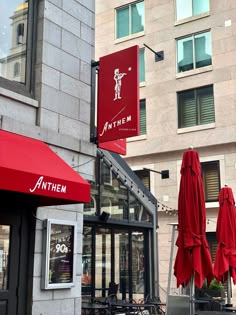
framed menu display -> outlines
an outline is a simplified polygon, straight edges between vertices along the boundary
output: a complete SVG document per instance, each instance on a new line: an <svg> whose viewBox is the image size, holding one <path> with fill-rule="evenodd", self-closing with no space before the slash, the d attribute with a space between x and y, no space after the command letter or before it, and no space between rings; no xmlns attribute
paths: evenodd
<svg viewBox="0 0 236 315"><path fill-rule="evenodd" d="M76 264L75 259L76 255L77 227L77 223L73 221L54 220L48 219L44 221L43 247L44 245L43 252L44 252L42 268L42 280L41 285L42 289L53 289L70 288L74 286L75 274L75 268Z"/></svg>

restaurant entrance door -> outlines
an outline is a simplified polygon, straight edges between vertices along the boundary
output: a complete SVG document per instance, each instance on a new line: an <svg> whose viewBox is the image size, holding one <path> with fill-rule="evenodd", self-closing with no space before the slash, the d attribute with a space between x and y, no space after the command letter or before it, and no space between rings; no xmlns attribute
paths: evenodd
<svg viewBox="0 0 236 315"><path fill-rule="evenodd" d="M27 247L28 239L26 238L26 226L25 221L21 214L9 213L9 209L0 209L0 282L0 315L17 315L26 314L26 285L27 255Z"/></svg>

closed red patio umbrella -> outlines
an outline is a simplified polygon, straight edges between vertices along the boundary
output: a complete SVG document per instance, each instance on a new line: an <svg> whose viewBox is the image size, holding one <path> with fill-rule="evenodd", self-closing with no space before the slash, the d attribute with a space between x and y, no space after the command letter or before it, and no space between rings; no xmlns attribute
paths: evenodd
<svg viewBox="0 0 236 315"><path fill-rule="evenodd" d="M232 277L234 285L236 282L236 217L235 202L232 190L230 187L224 186L226 187L221 188L218 199L219 199L219 210L217 220L216 235L218 243L214 265L214 275L218 281L224 282L228 279L228 303L230 303L231 290L231 286L230 277Z"/></svg>
<svg viewBox="0 0 236 315"><path fill-rule="evenodd" d="M189 149L183 155L181 170L181 177L178 201L178 237L176 243L178 248L174 268L174 273L177 279L177 288L181 285L184 287L192 280L198 288L202 287L205 278L207 278L209 283L213 275L213 267L210 252L205 234L206 228L206 213L204 195L201 173L201 168L198 154L195 150Z"/></svg>

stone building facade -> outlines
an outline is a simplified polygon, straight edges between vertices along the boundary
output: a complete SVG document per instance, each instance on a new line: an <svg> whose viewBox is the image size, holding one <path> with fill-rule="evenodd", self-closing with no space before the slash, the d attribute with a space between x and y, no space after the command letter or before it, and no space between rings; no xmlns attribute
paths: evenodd
<svg viewBox="0 0 236 315"><path fill-rule="evenodd" d="M36 141L36 148L38 143L44 143L54 152L56 165L59 156L65 163L65 169L69 168L75 171L71 176L80 176L84 182L94 179L94 162L96 155L96 146L90 143L91 74L91 61L94 57L95 1L73 0L55 0L23 1L13 0L8 6L8 1L4 1L1 11L1 36L5 30L6 37L1 37L0 52L0 126L1 132L16 136L16 140L30 138ZM20 281L20 271L26 264L24 287L16 284L13 294L9 288L7 297L0 292L1 308L0 313L6 315L25 314L39 315L60 314L73 315L81 313L81 294L83 211L83 205L82 190L75 193L77 200L56 201L57 197L50 202L45 202L51 206L45 206L44 202L37 203L35 199L30 197L26 194L19 194L1 186L1 233L9 228L7 215L14 218L19 217L22 222L27 221L25 232L20 237L21 250L27 244L25 251L19 253L19 260L15 256L16 281ZM76 267L73 287L68 289L53 289L45 290L41 289L42 268L43 262L46 258L43 252L43 222L48 219L53 220L64 220L77 223L76 235L77 239L77 246L74 253L76 257ZM41 172L40 159L39 152L29 152L24 156L15 156L16 161L20 160L32 161L36 158L40 165L35 168L35 172ZM17 23L22 24L12 32L10 20L13 16L17 18ZM24 59L19 56L13 61L19 64L14 67L11 51L24 55ZM0 283L4 286L2 275L4 261L1 257ZM62 167L56 177L60 179L64 172ZM5 244L13 241L5 234ZM22 184L26 179L27 175L22 175ZM17 41L11 40L11 36L16 37ZM15 153L13 144L11 155ZM7 249L10 256L11 245ZM14 272L10 268L10 273L13 277ZM25 73L19 76L20 71ZM22 209L17 212L16 208ZM20 266L18 269L17 260Z"/></svg>
<svg viewBox="0 0 236 315"><path fill-rule="evenodd" d="M193 146L199 153L202 165L207 214L207 235L212 253L213 261L217 242L215 236L216 223L219 205L217 199L220 188L227 184L236 192L236 171L235 104L236 69L235 22L236 4L234 0L207 0L200 4L196 1L160 0L149 0L130 2L123 0L106 1L98 0L96 4L96 60L105 55L135 45L140 46L140 99L145 102L145 112L142 111L142 122L147 128L140 136L128 139L128 150L125 160L137 173L148 179L150 190L159 202L158 220L159 224L158 236L159 268L159 283L162 300L165 300L168 281L171 241L172 223L177 221L178 194L182 154L189 146ZM169 178L164 178L151 170L149 174L143 174L143 167L156 171L169 170ZM177 292L175 279L172 275L171 292ZM233 301L236 296L233 288Z"/></svg>

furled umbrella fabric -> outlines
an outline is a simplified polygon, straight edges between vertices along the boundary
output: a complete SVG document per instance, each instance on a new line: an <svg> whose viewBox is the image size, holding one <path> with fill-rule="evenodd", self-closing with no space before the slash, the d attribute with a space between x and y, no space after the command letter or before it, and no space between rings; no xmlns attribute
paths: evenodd
<svg viewBox="0 0 236 315"><path fill-rule="evenodd" d="M184 152L181 169L181 177L178 202L178 237L176 243L178 248L174 268L174 273L177 279L177 288L180 284L184 287L189 283L192 275L194 275L194 282L197 287L201 288L205 279L207 278L209 284L213 276L213 267L210 252L205 234L206 228L206 213L204 195L201 173L201 168L198 153L194 150L191 149Z"/></svg>
<svg viewBox="0 0 236 315"><path fill-rule="evenodd" d="M236 284L236 217L235 202L232 190L230 187L224 187L220 189L219 198L219 209L217 221L216 235L218 242L215 261L214 266L214 275L218 281L225 282L228 278L228 271L233 280L233 283Z"/></svg>

